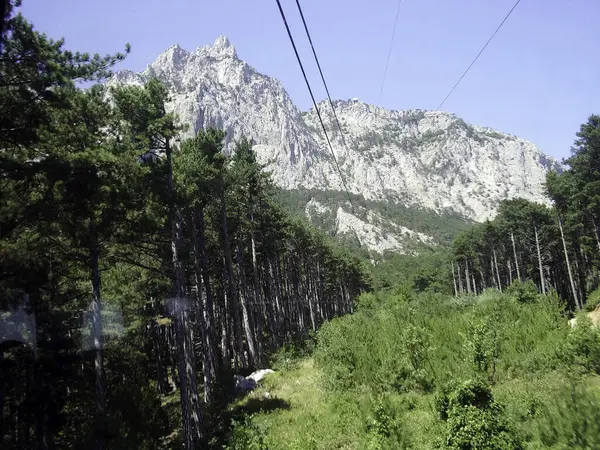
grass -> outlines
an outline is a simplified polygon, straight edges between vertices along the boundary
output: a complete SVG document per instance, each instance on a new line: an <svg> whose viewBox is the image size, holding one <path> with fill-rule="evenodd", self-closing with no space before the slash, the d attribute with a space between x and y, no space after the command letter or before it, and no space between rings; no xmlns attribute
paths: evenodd
<svg viewBox="0 0 600 450"><path fill-rule="evenodd" d="M352 432L359 423L356 415L358 405L346 402L342 399L330 399L319 386L319 375L313 364L312 358L307 358L300 361L296 369L270 374L263 380L262 385L246 397L234 403L231 409L245 412L245 420L236 424L233 433L235 441L229 448L235 449L250 448L287 449L358 449L358 433Z"/></svg>
<svg viewBox="0 0 600 450"><path fill-rule="evenodd" d="M359 300L356 313L326 323L317 334L315 351L267 377L261 388L230 406L237 418L229 442L229 449L453 449L490 450L579 449L600 448L600 334L584 328L570 329L560 303L553 296L539 296L525 301L490 291L480 296L456 300L442 297L420 297L405 293L365 296ZM490 402L482 404L479 395L489 395Z"/></svg>

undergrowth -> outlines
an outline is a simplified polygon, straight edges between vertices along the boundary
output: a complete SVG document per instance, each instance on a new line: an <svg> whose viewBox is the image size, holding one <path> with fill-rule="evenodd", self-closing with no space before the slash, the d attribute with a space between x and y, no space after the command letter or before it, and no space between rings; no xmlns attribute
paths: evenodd
<svg viewBox="0 0 600 450"><path fill-rule="evenodd" d="M600 448L600 332L582 319L574 329L569 328L560 300L552 295L539 295L522 283L503 294L491 289L478 296L451 298L441 295L416 295L404 288L383 294L363 294L358 300L354 314L335 319L323 325L316 336L316 345L313 352L286 347L272 358L279 372L267 378L264 385L241 403L267 397L280 399L273 408L253 411L234 424L227 448L272 449L454 449L469 450Z"/></svg>

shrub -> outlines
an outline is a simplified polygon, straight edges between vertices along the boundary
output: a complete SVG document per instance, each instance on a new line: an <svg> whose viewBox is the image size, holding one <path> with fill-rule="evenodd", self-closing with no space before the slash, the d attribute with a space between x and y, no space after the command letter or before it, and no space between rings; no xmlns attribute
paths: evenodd
<svg viewBox="0 0 600 450"><path fill-rule="evenodd" d="M388 399L381 397L372 406L366 421L365 432L366 430L366 448L370 450L397 449L401 449L410 448L410 440L407 431L403 427L401 418L396 410Z"/></svg>
<svg viewBox="0 0 600 450"><path fill-rule="evenodd" d="M270 447L264 442L268 431L253 422L253 416L248 416L241 421L233 421L232 428L232 433L230 439L229 445L227 448L231 450L266 450Z"/></svg>
<svg viewBox="0 0 600 450"><path fill-rule="evenodd" d="M381 303L379 299L375 294L369 292L367 293L362 293L356 300L356 311L369 310L374 310Z"/></svg>
<svg viewBox="0 0 600 450"><path fill-rule="evenodd" d="M599 287L589 294L586 305L585 306L586 311L590 312L594 310L600 303L600 287Z"/></svg>
<svg viewBox="0 0 600 450"><path fill-rule="evenodd" d="M522 281L516 280L507 288L506 293L517 301L521 303L533 303L536 299L538 295L538 289L534 282L531 280Z"/></svg>
<svg viewBox="0 0 600 450"><path fill-rule="evenodd" d="M568 334L566 344L563 349L563 356L568 364L578 364L588 371L600 374L600 328L591 325L591 321L585 314L577 318L577 324Z"/></svg>
<svg viewBox="0 0 600 450"><path fill-rule="evenodd" d="M271 357L271 361L270 365L274 370L279 371L283 370L288 371L298 368L299 364L299 351L295 345L291 344L285 344L275 352Z"/></svg>
<svg viewBox="0 0 600 450"><path fill-rule="evenodd" d="M460 384L448 397L447 404L441 401L440 406L447 408L445 413L439 410L440 416L445 415L447 424L445 447L458 450L515 450L522 449L523 445L520 438L505 416L502 406L495 401L489 385L481 380L470 380Z"/></svg>

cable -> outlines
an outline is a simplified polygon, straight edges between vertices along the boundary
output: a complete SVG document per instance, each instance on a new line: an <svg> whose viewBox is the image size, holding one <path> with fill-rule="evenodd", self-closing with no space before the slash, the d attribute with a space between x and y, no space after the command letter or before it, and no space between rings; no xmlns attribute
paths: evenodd
<svg viewBox="0 0 600 450"><path fill-rule="evenodd" d="M440 109L456 88L469 71L474 64L503 25L509 17L520 2L522 0L517 0L513 7L508 13L500 24L474 59L444 99L436 109L436 111Z"/></svg>
<svg viewBox="0 0 600 450"><path fill-rule="evenodd" d="M301 17L305 31L311 47L313 55L315 60L324 86L327 94L328 100L334 116L342 141L342 143L348 155L350 153L341 126L341 124L338 118L328 87L315 49L312 40L307 24L305 20L302 8L300 4L299 0L296 0L297 7ZM352 212L355 213L353 205L346 187L346 191L352 207Z"/></svg>
<svg viewBox="0 0 600 450"><path fill-rule="evenodd" d="M402 0L398 0L398 4L396 14L393 30L392 36L388 53L385 66L384 73L380 90L379 100L381 101L382 96L386 78L390 58L392 50L395 37L400 8Z"/></svg>
<svg viewBox="0 0 600 450"><path fill-rule="evenodd" d="M351 199L345 179L336 158L320 112L305 71L294 40L292 35L284 12L281 5L280 0L276 0L280 13L288 34L290 41L292 45L310 95L325 136L336 166L339 173L351 206L353 214L355 213L354 205Z"/></svg>

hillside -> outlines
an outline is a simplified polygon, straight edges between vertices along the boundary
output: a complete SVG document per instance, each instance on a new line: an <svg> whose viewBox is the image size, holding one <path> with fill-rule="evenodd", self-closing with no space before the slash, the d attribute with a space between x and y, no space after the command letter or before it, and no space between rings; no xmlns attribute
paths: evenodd
<svg viewBox="0 0 600 450"><path fill-rule="evenodd" d="M561 170L561 166L552 158L545 155L531 142L487 128L469 125L453 114L418 110L392 111L355 100L339 101L334 103L346 138L346 146L336 129L330 107L322 102L320 106L341 168L351 192L368 200L406 207L443 219L448 214L478 221L493 216L500 200L517 196L545 203L542 185L548 170ZM278 186L287 190L342 191L343 185L313 110L301 112L294 104L280 82L259 72L239 58L234 47L225 36L220 36L214 44L189 52L174 44L142 72L120 71L110 82L116 84L142 84L151 77L159 77L170 89L169 109L177 113L183 123L191 124L188 135L212 125L227 132L225 151L232 151L234 141L244 136L253 139L259 160L271 171ZM347 201L326 205L335 214L336 228L325 231L350 230L361 244L378 253L388 250L404 252L414 245L425 242L436 244L436 236L425 236L398 217L389 222L374 212L357 218ZM320 221L312 212L323 202L316 198L304 205L307 217Z"/></svg>

